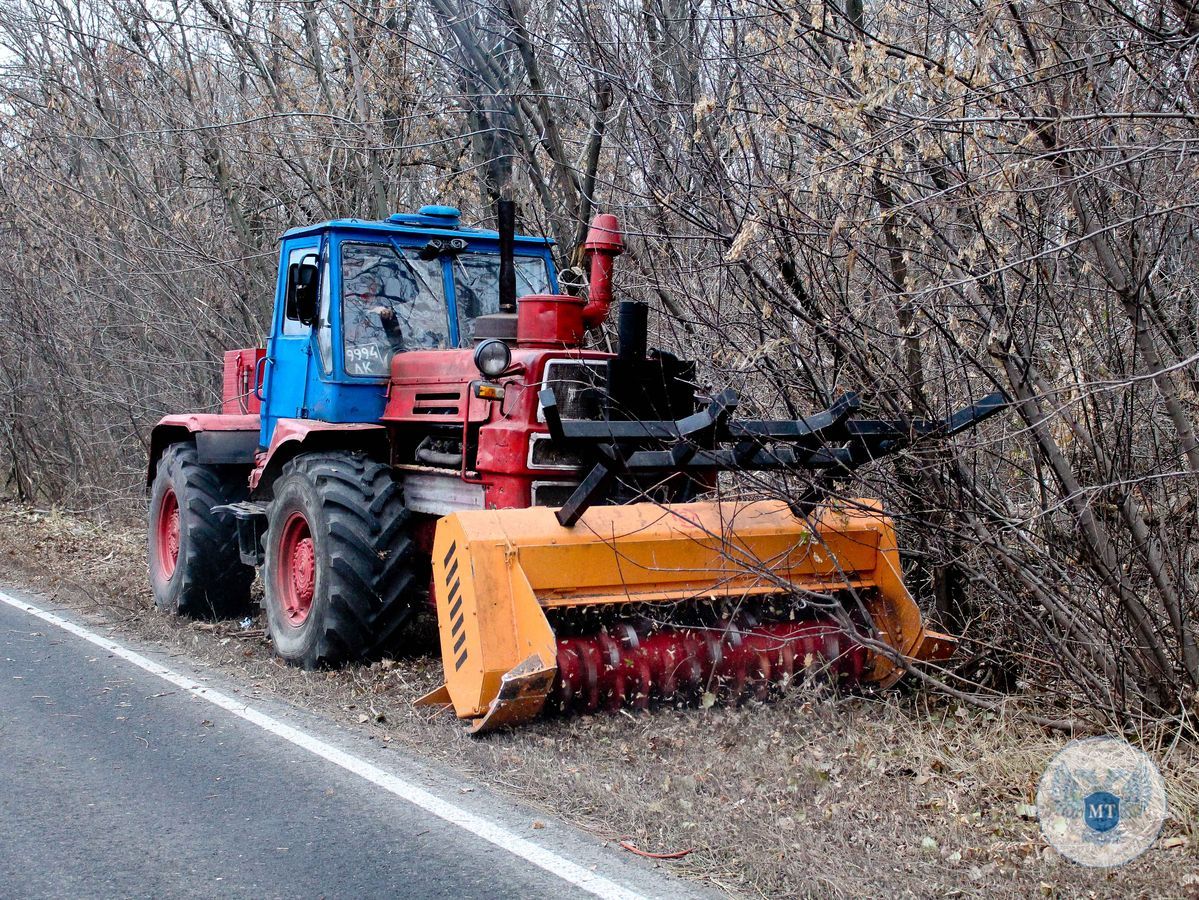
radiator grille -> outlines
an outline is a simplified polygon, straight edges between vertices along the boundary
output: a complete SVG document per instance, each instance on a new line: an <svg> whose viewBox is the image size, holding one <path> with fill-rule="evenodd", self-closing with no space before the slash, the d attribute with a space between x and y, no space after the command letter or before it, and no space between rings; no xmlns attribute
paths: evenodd
<svg viewBox="0 0 1199 900"><path fill-rule="evenodd" d="M560 508L571 496L578 485L573 483L537 481L531 485L531 500L533 506Z"/></svg>
<svg viewBox="0 0 1199 900"><path fill-rule="evenodd" d="M459 415L462 396L461 391L450 391L448 392L437 392L415 393L412 412L415 414L432 415Z"/></svg>
<svg viewBox="0 0 1199 900"><path fill-rule="evenodd" d="M555 445L552 439L547 435L532 435L530 441L528 467L532 469L545 469L576 470L584 466L585 462L581 455L576 451Z"/></svg>
<svg viewBox="0 0 1199 900"><path fill-rule="evenodd" d="M604 401L606 385L606 364L602 361L554 360L546 364L544 373L543 386L554 390L561 419L590 420L600 420L604 418ZM539 409L538 415L539 421L544 421L543 412Z"/></svg>

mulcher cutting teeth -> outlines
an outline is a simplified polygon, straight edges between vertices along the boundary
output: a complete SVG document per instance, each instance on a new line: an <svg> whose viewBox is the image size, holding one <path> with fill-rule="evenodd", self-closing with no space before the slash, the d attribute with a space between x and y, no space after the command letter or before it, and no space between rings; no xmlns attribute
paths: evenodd
<svg viewBox="0 0 1199 900"><path fill-rule="evenodd" d="M830 620L816 619L742 627L730 622L720 627L665 629L642 635L630 626L587 637L559 639L557 643L557 675L547 705L562 712L617 711L622 708L648 709L652 702L687 703L718 694L731 702L749 696L760 700L808 675L820 675L850 682L860 682L867 665L867 651Z"/></svg>

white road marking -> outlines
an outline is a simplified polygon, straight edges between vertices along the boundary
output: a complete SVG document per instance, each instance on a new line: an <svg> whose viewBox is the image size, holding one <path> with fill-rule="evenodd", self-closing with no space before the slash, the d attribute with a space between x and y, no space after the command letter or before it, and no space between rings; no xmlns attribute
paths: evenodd
<svg viewBox="0 0 1199 900"><path fill-rule="evenodd" d="M263 713L236 699L214 690L73 622L0 591L0 601L79 637L148 672L376 785L398 797L534 865L576 887L598 897L620 900L641 900L642 896L514 833L504 827L466 810L418 786Z"/></svg>

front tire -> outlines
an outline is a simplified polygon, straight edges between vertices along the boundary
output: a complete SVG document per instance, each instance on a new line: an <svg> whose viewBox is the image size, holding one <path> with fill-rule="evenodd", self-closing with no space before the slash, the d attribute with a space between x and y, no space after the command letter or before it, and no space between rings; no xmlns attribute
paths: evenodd
<svg viewBox="0 0 1199 900"><path fill-rule="evenodd" d="M396 649L416 608L421 589L417 553L410 536L411 514L403 504L402 492L389 467L356 453L309 453L288 462L274 485L266 542L264 581L268 628L277 653L288 662L309 669L374 658Z"/></svg>
<svg viewBox="0 0 1199 900"><path fill-rule="evenodd" d="M211 511L216 506L245 500L249 493L244 471L199 463L194 444L180 443L169 446L160 458L151 491L148 537L148 565L155 603L160 610L192 618L219 619L243 615L251 609L250 592L255 570L241 562L235 520Z"/></svg>

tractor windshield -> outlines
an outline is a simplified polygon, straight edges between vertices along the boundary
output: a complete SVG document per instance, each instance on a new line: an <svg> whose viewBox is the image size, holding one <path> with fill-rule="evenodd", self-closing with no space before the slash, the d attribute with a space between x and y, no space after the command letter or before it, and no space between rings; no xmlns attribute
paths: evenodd
<svg viewBox="0 0 1199 900"><path fill-rule="evenodd" d="M459 323L460 343L467 346L472 340L474 333L474 320L480 316L497 313L499 309L499 256L494 254L463 254L453 260L454 285ZM516 256L515 260L517 296L550 293L551 288L545 260L540 257L524 257Z"/></svg>
<svg viewBox="0 0 1199 900"><path fill-rule="evenodd" d="M342 319L346 373L359 376L387 376L393 353L401 350L441 348L448 345L448 324L441 264L438 260L421 260L414 250L406 250L393 244L342 242L341 247Z"/></svg>

